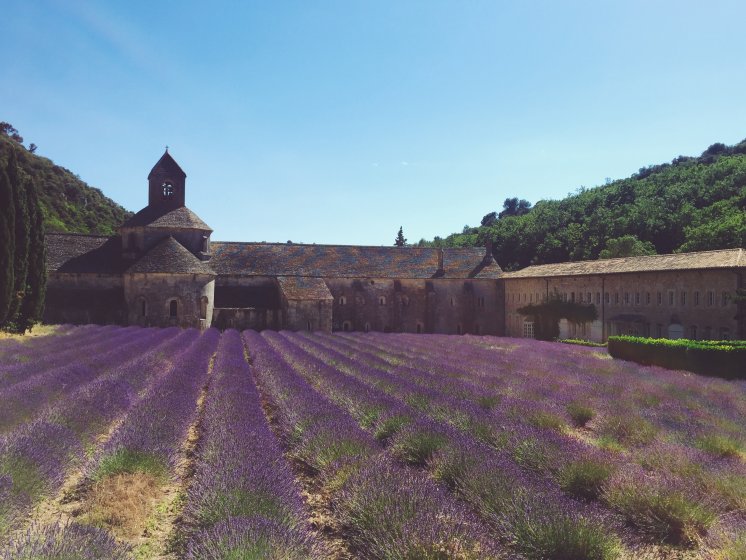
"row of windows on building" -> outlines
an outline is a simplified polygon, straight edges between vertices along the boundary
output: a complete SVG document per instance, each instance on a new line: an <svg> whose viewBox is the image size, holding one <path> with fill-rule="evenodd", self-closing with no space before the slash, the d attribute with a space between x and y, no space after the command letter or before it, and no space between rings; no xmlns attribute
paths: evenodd
<svg viewBox="0 0 746 560"><path fill-rule="evenodd" d="M686 326L676 323L665 326L659 323L654 325L648 324L641 324L637 326L632 326L628 324L608 321L606 327L608 335L621 335L644 336L658 338L667 338L671 339L686 338L693 340L730 340L731 332L728 327L717 327L693 325ZM524 338L535 338L534 322L517 315L514 319L518 330ZM589 324L569 324L569 330L568 335L573 338L588 338Z"/></svg>
<svg viewBox="0 0 746 560"><path fill-rule="evenodd" d="M481 308L485 307L486 300L485 296L479 296L475 299L477 307ZM346 306L348 303L348 297L343 295L338 297L337 302L339 306ZM378 296L377 301L379 306L387 306L387 300L386 296ZM360 306L364 306L366 302L365 298L361 296L357 296L355 300L356 305ZM402 306L407 307L410 305L410 298L407 296L402 296L400 301L401 301ZM449 302L451 307L455 307L459 303L456 297L451 296Z"/></svg>
<svg viewBox="0 0 746 560"><path fill-rule="evenodd" d="M171 298L166 303L169 318L178 318L180 303L177 298ZM207 296L202 296L197 300L200 312L200 319L206 319L207 316L208 300ZM146 299L142 296L138 297L139 315L144 318L148 316L148 304Z"/></svg>
<svg viewBox="0 0 746 560"><path fill-rule="evenodd" d="M470 334L481 335L481 327L479 323L474 324L473 333L469 333L460 322L455 327L453 333L459 335ZM353 325L351 321L344 321L341 326L342 331L349 332L354 330ZM417 321L414 332L420 334L425 332L423 323ZM363 331L368 332L372 330L371 324L367 321L363 326ZM383 332L387 333L392 332L390 327L384 327Z"/></svg>
<svg viewBox="0 0 746 560"><path fill-rule="evenodd" d="M703 292L695 291L691 293L691 300L687 291L668 290L667 292L627 292L604 292L604 304L625 305L653 305L653 300L658 307L666 304L670 306L704 305L711 307L718 305L725 307L730 304L731 296L730 292L724 291L719 294L712 290ZM601 305L601 292L595 292L595 298L593 292L565 292L557 294L562 301ZM538 303L547 301L547 295L541 296L539 292L533 293L513 293L508 294L508 300L512 303Z"/></svg>

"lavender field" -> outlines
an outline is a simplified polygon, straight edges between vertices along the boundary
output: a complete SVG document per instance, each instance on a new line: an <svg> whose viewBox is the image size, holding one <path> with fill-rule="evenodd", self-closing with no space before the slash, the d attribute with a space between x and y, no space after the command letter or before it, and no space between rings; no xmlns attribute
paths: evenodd
<svg viewBox="0 0 746 560"><path fill-rule="evenodd" d="M0 340L0 560L187 559L365 559L410 560L680 558L746 559L746 384L612 360L602 349L506 338L437 335L207 331L86 326L61 328L52 335L26 341Z"/></svg>

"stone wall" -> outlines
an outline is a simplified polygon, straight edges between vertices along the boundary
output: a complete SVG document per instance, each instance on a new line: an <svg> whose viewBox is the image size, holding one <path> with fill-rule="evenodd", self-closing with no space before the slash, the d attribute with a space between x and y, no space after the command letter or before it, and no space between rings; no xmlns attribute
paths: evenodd
<svg viewBox="0 0 746 560"><path fill-rule="evenodd" d="M497 281L468 279L398 280L377 278L355 279L333 279L325 280L334 298L332 330L465 334L501 334L503 321L501 306L501 290Z"/></svg>
<svg viewBox="0 0 746 560"><path fill-rule="evenodd" d="M317 331L332 332L332 308L331 301L319 300L285 300L283 307L283 329L298 331L302 330L309 331Z"/></svg>
<svg viewBox="0 0 746 560"><path fill-rule="evenodd" d="M78 324L124 324L126 320L126 308L122 278L118 275L61 273L51 272L48 277L45 307L43 318L44 323L59 324L63 323Z"/></svg>
<svg viewBox="0 0 746 560"><path fill-rule="evenodd" d="M250 308L214 308L213 313L212 326L222 330L230 328L241 330L251 329L259 331L267 329L274 330L280 330L282 323L282 312L279 310L274 310Z"/></svg>
<svg viewBox="0 0 746 560"><path fill-rule="evenodd" d="M561 277L553 278L518 278L505 280L506 335L520 337L528 334L525 325L528 319L517 312L518 308L539 301L555 293L567 301L596 304L599 320L585 327L569 325L564 320L560 325L560 337L575 337L604 342L610 335L627 334L665 338L720 339L744 337L743 326L737 322L738 306L733 299L742 273L722 268L721 270L692 270Z"/></svg>
<svg viewBox="0 0 746 560"><path fill-rule="evenodd" d="M128 313L128 324L165 327L170 326L205 328L209 327L213 315L215 282L213 276L197 274L129 273L124 275L124 290ZM175 308L171 307L175 301Z"/></svg>

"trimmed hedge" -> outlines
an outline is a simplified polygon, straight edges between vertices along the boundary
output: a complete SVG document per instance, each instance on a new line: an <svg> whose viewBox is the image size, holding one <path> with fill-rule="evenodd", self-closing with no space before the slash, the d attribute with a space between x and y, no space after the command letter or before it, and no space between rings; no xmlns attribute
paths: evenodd
<svg viewBox="0 0 746 560"><path fill-rule="evenodd" d="M558 339L557 341L564 344L584 346L593 347L606 347L606 343L600 343L582 339Z"/></svg>
<svg viewBox="0 0 746 560"><path fill-rule="evenodd" d="M654 365L672 369L681 369L701 374L722 377L730 379L746 379L746 341L701 341L682 339L675 340L646 338L629 336L613 336L608 338L608 351L612 357L633 361L646 365Z"/></svg>

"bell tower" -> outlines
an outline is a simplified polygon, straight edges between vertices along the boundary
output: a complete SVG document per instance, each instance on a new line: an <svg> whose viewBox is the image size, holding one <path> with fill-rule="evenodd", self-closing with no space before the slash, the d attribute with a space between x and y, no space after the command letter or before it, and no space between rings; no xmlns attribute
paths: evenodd
<svg viewBox="0 0 746 560"><path fill-rule="evenodd" d="M185 181L186 175L169 153L167 147L165 152L152 169L148 175L149 187L149 193L148 206L152 208L173 209L185 206Z"/></svg>

